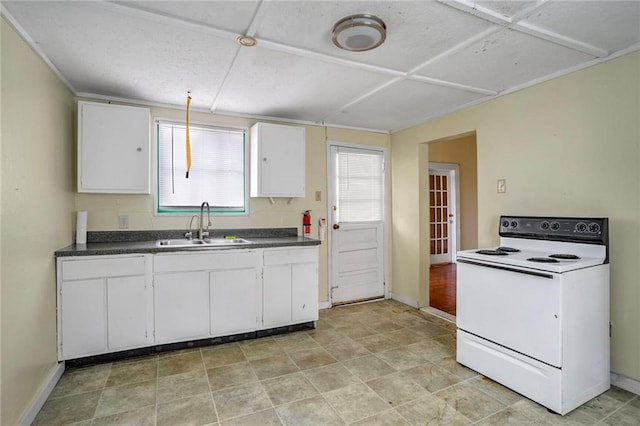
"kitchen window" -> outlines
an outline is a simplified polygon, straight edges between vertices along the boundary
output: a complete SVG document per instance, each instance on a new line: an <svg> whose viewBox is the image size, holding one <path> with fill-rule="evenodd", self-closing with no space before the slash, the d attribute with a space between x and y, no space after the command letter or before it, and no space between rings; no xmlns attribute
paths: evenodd
<svg viewBox="0 0 640 426"><path fill-rule="evenodd" d="M187 179L186 125L182 123L163 120L156 120L157 151L157 186L156 211L160 214L189 214L199 212L201 204L206 201L210 204L212 213L221 214L246 214L247 210L246 130L198 124L189 124L191 155L191 168Z"/></svg>

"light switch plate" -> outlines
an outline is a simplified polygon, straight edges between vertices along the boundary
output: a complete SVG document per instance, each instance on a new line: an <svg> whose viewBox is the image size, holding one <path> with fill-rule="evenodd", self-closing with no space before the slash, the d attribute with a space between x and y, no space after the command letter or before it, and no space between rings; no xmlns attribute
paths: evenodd
<svg viewBox="0 0 640 426"><path fill-rule="evenodd" d="M119 215L118 218L118 225L119 229L128 229L129 227L129 216L127 215Z"/></svg>
<svg viewBox="0 0 640 426"><path fill-rule="evenodd" d="M506 193L506 179L498 179L497 182L497 192L500 193Z"/></svg>
<svg viewBox="0 0 640 426"><path fill-rule="evenodd" d="M321 191L315 191L315 201L321 201Z"/></svg>

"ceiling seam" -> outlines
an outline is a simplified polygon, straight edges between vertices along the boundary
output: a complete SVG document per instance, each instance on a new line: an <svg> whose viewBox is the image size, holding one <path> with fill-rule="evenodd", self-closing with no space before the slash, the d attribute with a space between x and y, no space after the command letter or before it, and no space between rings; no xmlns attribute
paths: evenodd
<svg viewBox="0 0 640 426"><path fill-rule="evenodd" d="M535 12L550 4L549 0L540 1L533 5L519 12L512 17L502 16L491 10L472 3L466 0L437 0L441 3L473 16L521 33L547 41L567 48L597 57L604 57L608 55L608 51L577 39L563 36L553 31L543 29L531 23L523 22Z"/></svg>
<svg viewBox="0 0 640 426"><path fill-rule="evenodd" d="M138 17L143 17L161 23L171 23L194 30L200 30L227 40L235 41L240 34L201 23L184 18L169 14L155 11L151 11L146 9L130 5L126 5L119 3L115 3L110 0L99 0L91 4L113 10L118 10L125 13L134 14Z"/></svg>
<svg viewBox="0 0 640 426"><path fill-rule="evenodd" d="M566 37L549 30L546 30L529 23L523 22L518 22L510 28L514 30L558 45L596 57L600 57L600 58L608 56L609 52L603 49L570 37Z"/></svg>
<svg viewBox="0 0 640 426"><path fill-rule="evenodd" d="M450 88L479 94L493 96L500 92L494 90L488 89L480 88L473 86L428 77L417 75L412 75L407 78L409 80L421 82L438 86Z"/></svg>
<svg viewBox="0 0 640 426"><path fill-rule="evenodd" d="M506 89L489 98L479 98L462 105L454 107L433 115L424 117L412 124L399 128L392 129L388 132L392 134L427 122L470 107L519 91L538 84L594 66L640 50L640 42L629 47L618 51L605 58L595 58L589 62L577 65L568 69L562 70L508 89Z"/></svg>
<svg viewBox="0 0 640 426"><path fill-rule="evenodd" d="M213 113L217 110L220 100L226 89L231 74L237 62L237 60L243 48L242 46L238 45L232 60L213 99L212 105L209 110ZM256 27L262 18L261 10L263 10L262 6L263 2L261 0L257 5L251 21L245 35L253 36L257 30Z"/></svg>

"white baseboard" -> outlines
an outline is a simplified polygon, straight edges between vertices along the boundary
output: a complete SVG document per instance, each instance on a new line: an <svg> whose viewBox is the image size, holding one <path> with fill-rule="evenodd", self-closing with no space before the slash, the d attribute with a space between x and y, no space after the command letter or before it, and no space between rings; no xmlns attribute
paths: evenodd
<svg viewBox="0 0 640 426"><path fill-rule="evenodd" d="M621 375L611 372L611 384L620 388L636 394L640 396L640 381Z"/></svg>
<svg viewBox="0 0 640 426"><path fill-rule="evenodd" d="M397 301L413 307L416 308L420 307L418 301L402 295L391 292L390 294L390 298Z"/></svg>
<svg viewBox="0 0 640 426"><path fill-rule="evenodd" d="M327 309L332 307L331 302L329 301L320 301L318 306L320 310L321 309Z"/></svg>
<svg viewBox="0 0 640 426"><path fill-rule="evenodd" d="M65 370L65 364L64 361L58 363L52 370L37 395L30 407L24 413L20 422L20 426L28 426L33 423L37 415L42 408L58 382Z"/></svg>

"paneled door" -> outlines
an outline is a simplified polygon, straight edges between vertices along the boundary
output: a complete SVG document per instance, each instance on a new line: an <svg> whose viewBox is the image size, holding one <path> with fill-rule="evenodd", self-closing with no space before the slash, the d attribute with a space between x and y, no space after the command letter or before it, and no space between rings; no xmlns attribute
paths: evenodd
<svg viewBox="0 0 640 426"><path fill-rule="evenodd" d="M331 145L329 164L329 203L330 271L331 301L333 305L379 298L385 296L385 240L384 236L385 220L385 151L381 149L372 149L350 146Z"/></svg>
<svg viewBox="0 0 640 426"><path fill-rule="evenodd" d="M456 173L457 165L451 164L431 163L429 169L429 217L430 243L430 264L449 263L454 260L453 255L456 249L456 198L455 191Z"/></svg>

